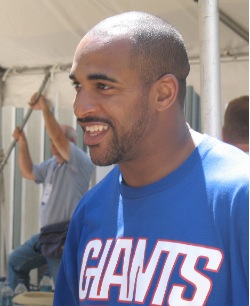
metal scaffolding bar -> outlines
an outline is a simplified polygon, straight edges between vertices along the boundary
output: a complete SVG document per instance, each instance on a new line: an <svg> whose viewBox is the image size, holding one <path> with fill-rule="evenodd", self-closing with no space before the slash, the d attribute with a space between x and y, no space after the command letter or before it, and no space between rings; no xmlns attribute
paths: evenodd
<svg viewBox="0 0 250 306"><path fill-rule="evenodd" d="M221 10L219 10L219 17L221 22L223 23L234 32L243 39L247 42L249 42L249 32L237 23L230 17Z"/></svg>
<svg viewBox="0 0 250 306"><path fill-rule="evenodd" d="M36 96L35 104L37 102L42 93L42 92L44 89L50 76L50 70L48 69L46 73L43 81L40 87ZM5 164L6 164L9 157L12 151L12 150L15 146L17 141L15 140L13 140L7 152L6 156L0 166L0 174L4 168ZM22 131L28 120L33 110L34 109L30 108L29 109L25 117L21 126L20 125L20 130Z"/></svg>
<svg viewBox="0 0 250 306"><path fill-rule="evenodd" d="M202 125L202 132L208 134L217 138L221 138L221 112L220 89L220 62L219 39L219 19L218 0L198 0L199 14L199 31L200 53L200 69L201 103Z"/></svg>

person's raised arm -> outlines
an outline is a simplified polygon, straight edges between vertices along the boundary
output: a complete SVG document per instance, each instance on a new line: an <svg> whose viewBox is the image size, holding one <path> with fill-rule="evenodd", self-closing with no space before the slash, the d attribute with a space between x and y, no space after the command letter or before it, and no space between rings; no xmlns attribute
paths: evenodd
<svg viewBox="0 0 250 306"><path fill-rule="evenodd" d="M21 173L22 176L27 179L34 180L35 180L35 177L33 173L33 163L31 159L28 146L26 137L24 133L20 131L18 127L17 127L13 133L13 137L17 140L19 149L18 152L18 162Z"/></svg>
<svg viewBox="0 0 250 306"><path fill-rule="evenodd" d="M70 156L70 142L65 135L64 132L52 113L49 108L49 107L46 102L44 96L41 95L38 100L35 104L35 99L36 95L34 94L31 99L31 101L30 105L33 110L38 109L42 111L45 123L45 126L48 134L53 144L56 148L62 157L67 161L69 160Z"/></svg>

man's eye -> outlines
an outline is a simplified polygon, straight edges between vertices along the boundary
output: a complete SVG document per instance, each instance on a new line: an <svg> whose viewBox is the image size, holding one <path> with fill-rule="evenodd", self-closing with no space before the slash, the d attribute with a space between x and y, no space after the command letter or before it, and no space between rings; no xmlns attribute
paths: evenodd
<svg viewBox="0 0 250 306"><path fill-rule="evenodd" d="M81 86L81 84L75 81L74 82L73 80L72 85L77 92L80 90Z"/></svg>
<svg viewBox="0 0 250 306"><path fill-rule="evenodd" d="M97 83L97 88L104 90L111 89L112 87L103 83Z"/></svg>

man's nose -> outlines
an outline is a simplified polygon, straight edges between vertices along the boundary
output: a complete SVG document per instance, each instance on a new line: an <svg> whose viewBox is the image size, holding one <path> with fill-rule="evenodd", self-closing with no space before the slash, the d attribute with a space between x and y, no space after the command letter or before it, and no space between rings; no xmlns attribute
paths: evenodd
<svg viewBox="0 0 250 306"><path fill-rule="evenodd" d="M82 90L80 92L76 94L73 105L74 113L75 114L77 118L83 118L87 116L96 112L98 107L96 101L92 98L87 93Z"/></svg>

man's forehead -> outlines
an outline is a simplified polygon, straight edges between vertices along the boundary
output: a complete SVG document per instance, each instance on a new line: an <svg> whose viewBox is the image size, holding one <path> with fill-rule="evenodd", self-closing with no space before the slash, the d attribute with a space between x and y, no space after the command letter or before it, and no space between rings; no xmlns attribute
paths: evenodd
<svg viewBox="0 0 250 306"><path fill-rule="evenodd" d="M104 62L114 61L114 60L118 61L117 57L122 58L123 62L129 61L130 55L131 44L126 37L121 37L114 39L109 37L100 38L102 37L85 36L81 41L78 46L75 53L73 64L73 66L77 66L82 63L89 64L104 64Z"/></svg>
<svg viewBox="0 0 250 306"><path fill-rule="evenodd" d="M77 47L76 52L77 53L84 53L96 51L103 49L112 48L116 48L122 45L125 46L130 46L131 42L131 37L128 35L123 34L119 35L113 35L109 34L105 35L97 34L99 35L87 34L82 38L82 39Z"/></svg>
<svg viewBox="0 0 250 306"><path fill-rule="evenodd" d="M113 41L107 40L103 42L99 40L87 39L81 41L76 51L72 66L71 71L69 75L70 79L75 80L80 80L79 72L82 78L84 74L88 79L92 79L90 76L94 75L94 78L103 79L100 75L104 75L106 80L109 78L111 82L118 79L121 71L126 71L130 66L130 46L125 39Z"/></svg>

